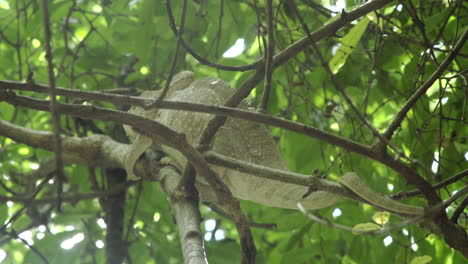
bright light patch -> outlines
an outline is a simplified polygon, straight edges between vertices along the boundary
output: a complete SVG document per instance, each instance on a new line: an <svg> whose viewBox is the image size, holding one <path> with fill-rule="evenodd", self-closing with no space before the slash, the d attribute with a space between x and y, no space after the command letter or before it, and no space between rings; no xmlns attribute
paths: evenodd
<svg viewBox="0 0 468 264"><path fill-rule="evenodd" d="M104 247L104 242L101 240L97 240L95 243L96 247L100 249Z"/></svg>
<svg viewBox="0 0 468 264"><path fill-rule="evenodd" d="M140 68L140 73L144 75L148 74L149 73L149 69L145 66L144 66Z"/></svg>
<svg viewBox="0 0 468 264"><path fill-rule="evenodd" d="M418 245L415 243L414 238L415 237L411 237L410 240L411 244L411 248L415 253L418 249Z"/></svg>
<svg viewBox="0 0 468 264"><path fill-rule="evenodd" d="M332 56L335 56L337 51L338 51L338 49L342 46L341 43L339 43L335 45L331 48L331 52Z"/></svg>
<svg viewBox="0 0 468 264"><path fill-rule="evenodd" d="M434 155L434 160L431 166L431 169L435 174L438 170L438 165L439 167L438 159L439 161L439 156L438 152L435 152Z"/></svg>
<svg viewBox="0 0 468 264"><path fill-rule="evenodd" d="M131 0L128 4L131 9L135 7L139 0Z"/></svg>
<svg viewBox="0 0 468 264"><path fill-rule="evenodd" d="M0 8L8 10L10 9L9 3L8 2L4 0L0 0Z"/></svg>
<svg viewBox="0 0 468 264"><path fill-rule="evenodd" d="M50 179L48 182L48 184L52 185L53 183L54 185L54 179ZM39 182L36 183L39 184Z"/></svg>
<svg viewBox="0 0 468 264"><path fill-rule="evenodd" d="M332 213L332 217L335 218L339 217L342 213L342 212L339 208L335 208L333 212Z"/></svg>
<svg viewBox="0 0 468 264"><path fill-rule="evenodd" d="M42 225L38 226L37 230L40 232L45 232L46 230L46 226L45 225Z"/></svg>
<svg viewBox="0 0 468 264"><path fill-rule="evenodd" d="M220 229L216 231L214 236L216 241L222 240L225 239L225 234L224 230L223 230Z"/></svg>
<svg viewBox="0 0 468 264"><path fill-rule="evenodd" d="M16 250L11 254L11 253L10 251L10 255L13 255L13 259L18 263L22 262L24 258L24 253L20 252L22 251Z"/></svg>
<svg viewBox="0 0 468 264"><path fill-rule="evenodd" d="M448 102L449 98L447 97L445 97L441 99L441 101L442 105L446 104Z"/></svg>
<svg viewBox="0 0 468 264"><path fill-rule="evenodd" d="M169 234L167 236L166 234L166 238L170 241L172 241L177 237L173 234Z"/></svg>
<svg viewBox="0 0 468 264"><path fill-rule="evenodd" d="M46 63L45 56L45 52L41 52L38 57L38 61L41 62Z"/></svg>
<svg viewBox="0 0 468 264"><path fill-rule="evenodd" d="M102 7L99 5L95 5L92 7L92 11L96 13L101 13L102 11Z"/></svg>
<svg viewBox="0 0 468 264"><path fill-rule="evenodd" d="M60 228L63 226L59 226L51 224L50 226L49 224L49 230L52 234L56 234L63 231L63 228Z"/></svg>
<svg viewBox="0 0 468 264"><path fill-rule="evenodd" d="M464 156L466 158L464 159L468 161L468 152L466 152Z"/></svg>
<svg viewBox="0 0 468 264"><path fill-rule="evenodd" d="M210 241L212 237L212 232L207 232L206 234L205 232L204 238L206 241Z"/></svg>
<svg viewBox="0 0 468 264"><path fill-rule="evenodd" d="M226 51L223 55L223 57L227 58L231 58L239 56L246 48L245 41L243 38L240 38L236 40L235 44Z"/></svg>
<svg viewBox="0 0 468 264"><path fill-rule="evenodd" d="M13 202L9 201L7 201L6 205L7 203L7 207L11 207L15 204Z"/></svg>
<svg viewBox="0 0 468 264"><path fill-rule="evenodd" d="M205 230L209 232L214 230L216 226L216 221L214 219L210 219L206 221L205 224Z"/></svg>
<svg viewBox="0 0 468 264"><path fill-rule="evenodd" d="M3 262L3 261L6 257L6 252L4 250L0 249L0 263Z"/></svg>
<svg viewBox="0 0 468 264"><path fill-rule="evenodd" d="M387 188L389 191L393 191L394 189L394 185L389 183L387 184Z"/></svg>
<svg viewBox="0 0 468 264"><path fill-rule="evenodd" d="M391 236L386 236L388 237L385 237L383 241L385 246L387 247L388 246L393 242L393 240Z"/></svg>
<svg viewBox="0 0 468 264"><path fill-rule="evenodd" d="M161 216L159 212L155 212L153 216L153 220L154 222L158 222L160 220Z"/></svg>
<svg viewBox="0 0 468 264"><path fill-rule="evenodd" d="M396 10L399 12L401 12L403 8L404 7L400 4L399 3L396 7Z"/></svg>
<svg viewBox="0 0 468 264"><path fill-rule="evenodd" d="M37 239L40 240L44 238L45 236L45 234L43 233L38 233L36 236Z"/></svg>
<svg viewBox="0 0 468 264"><path fill-rule="evenodd" d="M133 228L138 229L143 229L144 225L144 222L143 222L139 220L133 225Z"/></svg>
<svg viewBox="0 0 468 264"><path fill-rule="evenodd" d="M29 167L34 170L35 170L39 168L39 164L37 163L31 162L30 164L29 162Z"/></svg>
<svg viewBox="0 0 468 264"><path fill-rule="evenodd" d="M326 5L331 11L336 12L340 12L344 9L346 8L345 0L337 0L335 4L336 5L331 5L331 4L328 6ZM336 15L337 14L332 14L332 16Z"/></svg>
<svg viewBox="0 0 468 264"><path fill-rule="evenodd" d="M37 39L34 38L31 42L32 46L35 48L39 48L41 44L41 42Z"/></svg>
<svg viewBox="0 0 468 264"><path fill-rule="evenodd" d="M107 226L105 222L102 218L99 218L97 221L98 226L102 228L102 229L106 229L107 227Z"/></svg>
<svg viewBox="0 0 468 264"><path fill-rule="evenodd" d="M65 227L65 231L71 231L75 230L75 227L70 225L69 225Z"/></svg>
<svg viewBox="0 0 468 264"><path fill-rule="evenodd" d="M34 242L32 238L33 236L33 235L31 231L27 230L29 231L25 231L19 234L19 237L24 240L28 242L31 246Z"/></svg>
<svg viewBox="0 0 468 264"><path fill-rule="evenodd" d="M444 43L442 42L440 42L436 44L435 43L434 48L439 48L440 49L444 47Z"/></svg>
<svg viewBox="0 0 468 264"><path fill-rule="evenodd" d="M408 236L409 234L408 230L404 229L402 229L402 231L403 235Z"/></svg>
<svg viewBox="0 0 468 264"><path fill-rule="evenodd" d="M81 42L85 38L88 33L87 29L85 28L78 28L75 32L75 36L78 40L79 41Z"/></svg>
<svg viewBox="0 0 468 264"><path fill-rule="evenodd" d="M84 234L83 233L79 233L75 235L72 238L64 240L61 244L60 243L61 248L68 250L73 248L76 244L80 243L84 238Z"/></svg>
<svg viewBox="0 0 468 264"><path fill-rule="evenodd" d="M339 124L338 123L334 123L330 125L330 129L334 131L338 131L339 129Z"/></svg>

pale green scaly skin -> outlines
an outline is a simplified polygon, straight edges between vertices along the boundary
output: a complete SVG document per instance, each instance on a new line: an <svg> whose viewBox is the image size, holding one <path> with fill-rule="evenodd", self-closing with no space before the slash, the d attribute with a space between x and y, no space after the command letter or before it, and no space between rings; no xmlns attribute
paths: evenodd
<svg viewBox="0 0 468 264"><path fill-rule="evenodd" d="M236 119L228 119L225 125L219 129L213 140L213 151L228 156L245 161L273 168L286 170L287 169L277 149L276 144L265 126L253 122ZM296 208L296 204L307 191L306 187L283 183L262 178L229 169L214 166L212 167L218 175L227 185L237 198L248 200L274 207L291 208ZM222 106L227 99L236 91L219 79L207 78L194 81L188 88L176 92L168 99L180 101ZM196 144L205 126L213 116L209 114L168 110L161 110L158 121L177 131L185 133L189 143ZM311 194L303 203L306 208L313 209L326 207L334 203L340 196L319 191ZM215 195L207 183L203 181L203 177L197 177L197 185L202 201L215 201ZM162 146L163 151L167 154L182 168L186 165L186 160L182 154L168 146ZM242 104L240 108L246 108Z"/></svg>
<svg viewBox="0 0 468 264"><path fill-rule="evenodd" d="M307 192L307 187L284 183L263 178L216 166L211 166L217 174L231 190L235 197L274 207L289 208L297 208L297 202L301 201L305 209L318 209L333 205L341 196L322 191L314 191L303 200L302 196ZM274 141L265 126L249 121L237 119L228 119L225 125L219 129L213 140L213 151L234 158L248 162L276 169L287 170ZM184 72L175 76L166 100L197 103L222 106L235 90L219 79L208 78L193 81L193 73ZM134 107L129 112L139 114L159 122L177 131L185 134L187 139L190 144L196 145L205 126L214 115L202 113L157 109L147 111ZM423 209L399 203L373 191L354 173L348 173L339 179L339 182L367 201L389 211L411 215L423 213ZM130 138L134 141L132 150L128 156L126 167L129 176L135 178L133 167L138 157L154 143L150 138L135 133L127 126L126 131ZM197 176L196 185L202 201L216 201L216 197L208 184L202 178ZM182 171L187 162L184 156L176 150L164 145L158 146L169 156ZM159 95L159 91L142 93L142 96L156 99ZM246 108L246 104L241 104L239 108Z"/></svg>
<svg viewBox="0 0 468 264"><path fill-rule="evenodd" d="M140 179L134 174L133 169L134 166L139 157L153 144L153 140L146 136L136 133L128 126L124 126L125 131L129 137L133 142L131 150L127 155L126 163L125 166L129 179L134 180ZM169 97L176 91L184 89L190 85L194 80L194 76L192 72L187 71L183 71L173 77L170 87L166 96ZM132 107L129 111L129 113L141 115L153 120L157 120L159 109L155 108L149 110L145 110L140 107ZM140 97L150 98L153 99L157 99L161 93L161 90L157 90L155 91L146 91L141 94Z"/></svg>

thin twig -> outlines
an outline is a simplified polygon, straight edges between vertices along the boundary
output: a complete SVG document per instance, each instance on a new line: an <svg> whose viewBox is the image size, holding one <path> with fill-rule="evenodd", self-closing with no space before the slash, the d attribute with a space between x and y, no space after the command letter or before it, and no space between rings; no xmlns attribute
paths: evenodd
<svg viewBox="0 0 468 264"><path fill-rule="evenodd" d="M463 179L464 177L468 176L468 169L465 170L460 172L432 186L435 190L439 189L456 182L459 180ZM417 190L413 190L413 191L402 192L392 195L392 199L399 200L419 195L421 195L421 191Z"/></svg>
<svg viewBox="0 0 468 264"><path fill-rule="evenodd" d="M332 36L338 30L349 23L369 13L382 7L393 0L373 0L347 13L343 16L316 30L309 35L297 41L285 49L276 54L273 61L273 70L280 66L290 59L294 57L300 52L307 48L311 44L328 36ZM245 82L241 86L226 102L224 106L233 107L237 106L250 93L253 88L259 84L264 77L265 71L264 65L260 63L257 68L255 73ZM211 119L206 126L200 138L199 144L203 145L208 145L218 130L225 122L227 118L218 116Z"/></svg>
<svg viewBox="0 0 468 264"><path fill-rule="evenodd" d="M57 211L61 212L61 198L63 190L63 183L65 180L65 176L63 163L62 156L62 143L60 133L60 116L56 106L57 102L56 103L55 78L54 73L53 56L51 46L51 37L50 20L48 8L48 0L42 0L42 10L44 27L44 31L46 55L45 55L48 65L49 88L50 98L51 96L50 105L50 111L52 115L53 124L55 137L55 158L57 170L57 175L56 179L57 183Z"/></svg>
<svg viewBox="0 0 468 264"><path fill-rule="evenodd" d="M148 107L153 107L159 103L164 99L167 94L169 90L172 79L175 74L175 72L177 65L179 54L181 44L181 40L183 35L185 23L186 12L187 0L183 0L182 8L182 12L180 20L180 27L178 31L176 44L175 51L173 55L170 69L168 77L165 84L164 88L159 96L154 103L153 102L151 106ZM170 9L171 1L172 0L166 0L166 5L167 9ZM176 24L171 26L176 27ZM170 23L174 21L170 20Z"/></svg>
<svg viewBox="0 0 468 264"><path fill-rule="evenodd" d="M40 258L44 263L48 264L49 262L45 255L41 253L38 249L29 243L24 239L19 236L15 230L13 230L10 232L4 231L4 233L5 233L14 239L18 239Z"/></svg>
<svg viewBox="0 0 468 264"><path fill-rule="evenodd" d="M266 44L266 52L264 57L265 59L265 68L264 87L262 97L258 109L261 112L265 112L267 108L271 87L272 83L273 65L273 58L275 46L274 35L273 8L272 4L273 0L266 0L265 9L266 9L267 27L268 41Z"/></svg>
<svg viewBox="0 0 468 264"><path fill-rule="evenodd" d="M450 64L455 58L463 46L468 37L468 28L464 32L450 53L428 79L419 87L417 91L413 93L397 114L383 135L389 141L393 135L394 131L399 127L401 123L404 119L409 111L415 104L426 92L441 75Z"/></svg>
<svg viewBox="0 0 468 264"><path fill-rule="evenodd" d="M97 191L90 193L84 193L73 195L64 195L61 200L65 202L65 201L73 203L84 200L92 200L92 199L104 197L117 194L130 187L140 182L136 181L131 181L124 184L117 185L107 190L101 191ZM45 198L40 198L32 200L28 197L25 197L20 194L16 196L0 196L0 201L3 202L11 201L12 202L29 204L34 205L45 204L50 203L54 203L57 201L57 197L53 196Z"/></svg>
<svg viewBox="0 0 468 264"><path fill-rule="evenodd" d="M223 65L212 62L209 61L200 55L195 52L187 43L182 36L179 37L180 43L189 54L202 64L221 70L232 71L241 71L241 72L249 70L255 69L256 67L262 61L257 61L253 63L241 66L233 66ZM170 5L166 5L167 9L167 12L170 22L169 24L171 28L175 35L179 36L180 32L175 25L176 25L173 13Z"/></svg>
<svg viewBox="0 0 468 264"><path fill-rule="evenodd" d="M452 215L453 216L449 219L454 223L455 223L459 220L458 219L463 212L464 210L468 205L468 197L466 197L456 209Z"/></svg>

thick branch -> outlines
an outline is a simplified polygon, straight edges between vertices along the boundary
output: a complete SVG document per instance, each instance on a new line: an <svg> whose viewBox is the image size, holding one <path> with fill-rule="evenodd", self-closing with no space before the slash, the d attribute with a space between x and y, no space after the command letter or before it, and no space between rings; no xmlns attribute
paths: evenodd
<svg viewBox="0 0 468 264"><path fill-rule="evenodd" d="M161 185L163 189L168 195L176 223L179 230L180 239L184 261L187 264L208 264L205 253L203 239L203 235L200 229L201 218L198 206L198 199L194 196L190 195L190 192L183 194L177 193L177 187L182 177L175 169L169 166L166 166L159 170L159 176L161 179Z"/></svg>
<svg viewBox="0 0 468 264"><path fill-rule="evenodd" d="M62 136L63 152L65 163L72 163L90 166L113 167L124 167L125 155L129 149L129 145L119 143L104 135L100 135L96 134L88 137L80 138ZM0 120L0 135L7 137L30 146L47 150L54 151L54 133L50 132L34 130L15 125L4 120Z"/></svg>
<svg viewBox="0 0 468 264"><path fill-rule="evenodd" d="M312 127L296 122L283 119L260 113L252 112L246 110L234 108L192 103L172 101L163 101L157 106L163 109L183 110L188 111L207 113L225 117L231 117L243 119L278 127L321 140L348 150L374 159L377 156L371 148L354 141L340 137ZM94 92L83 91L61 88L57 88L57 94L70 97L91 100L99 100L122 105L130 105L143 106L154 101L154 98L146 98ZM7 81L0 81L0 89L28 90L42 93L46 92L47 87L39 84L30 85L26 83L13 82Z"/></svg>
<svg viewBox="0 0 468 264"><path fill-rule="evenodd" d="M218 202L226 208L235 222L241 238L241 244L244 253L250 254L244 257L244 263L254 263L250 261L255 259L255 249L252 235L248 226L246 217L241 210L239 201L235 199L229 189L217 176L210 168L202 155L192 146L187 141L184 135L174 131L166 126L153 120L140 116L120 111L100 108L92 106L83 105L57 104L57 110L61 113L88 119L95 119L105 121L110 121L131 126L141 131L150 131L148 136L152 137L155 142L160 142L174 148L184 155L184 156L196 170L197 174L205 178L215 193ZM9 103L15 105L19 105L42 111L49 111L47 101L29 98L9 93L0 93L0 98Z"/></svg>
<svg viewBox="0 0 468 264"><path fill-rule="evenodd" d="M312 188L312 189L330 192L338 195L362 202L367 202L348 189L337 183L323 179L317 176L307 175L267 167L243 161L229 157L210 151L204 154L208 162L214 165L220 166L264 178L273 180Z"/></svg>
<svg viewBox="0 0 468 264"><path fill-rule="evenodd" d="M136 181L129 181L124 184L118 185L104 191L99 191L91 193L84 193L73 195L65 195L62 197L62 201L66 201L68 202L75 203L82 200L90 200L120 193L124 190L137 183ZM31 201L31 194L27 195L19 195L10 197L4 196L0 196L0 201L3 202L12 201L10 202L24 203L33 204L31 205L51 204L56 203L57 197L53 196L45 198L37 198Z"/></svg>
<svg viewBox="0 0 468 264"><path fill-rule="evenodd" d="M106 263L111 264L121 264L128 255L127 246L127 242L124 237L125 208L126 194L126 188L123 188L120 192L108 195L102 198L101 203L104 210L105 216L104 218L107 226L106 233ZM105 170L105 175L107 182L108 188L113 188L125 184L127 176L125 170L117 168L109 168Z"/></svg>
<svg viewBox="0 0 468 264"><path fill-rule="evenodd" d="M231 117L240 118L256 122L275 126L327 142L345 149L370 158L390 167L397 172L403 175L409 184L413 184L429 195L430 203L436 204L440 201L434 191L431 192L430 185L426 182L412 169L400 161L396 160L389 156L377 153L371 148L354 141L343 138L303 124L259 113L255 113L240 109L205 105L181 102L161 101L160 108L183 110L210 113L225 117L227 116ZM66 95L87 99L91 99L104 100L116 103L143 105L147 102L152 102L153 98L143 99L138 97L134 97L88 92L82 92L65 89L58 89L57 92ZM6 88L8 83L12 85L8 87L24 89L30 87L25 84L0 82L0 88ZM155 131L154 128L147 126L141 129L144 131ZM94 115L87 115L88 118L104 120ZM39 91L46 88L37 85L33 88ZM117 122L125 121L123 116L117 119ZM126 120L137 121L130 118L125 118ZM30 107L27 103L23 105ZM77 108L82 106L73 106ZM130 114L122 113L128 115Z"/></svg>
<svg viewBox="0 0 468 264"><path fill-rule="evenodd" d="M348 13L342 14L341 17L318 29L307 36L297 41L273 57L273 67L272 71L280 66L306 48L311 44L316 42L326 37L332 36L338 30L349 23L365 15L382 7L392 0L375 0L369 2L354 10ZM233 107L238 105L243 99L247 97L251 90L259 84L263 78L265 73L265 64L259 64L254 75L250 77L247 81L242 84L238 91L229 98L224 106ZM207 145L211 140L218 130L225 122L227 118L218 116L210 120L206 126L199 143L202 145Z"/></svg>

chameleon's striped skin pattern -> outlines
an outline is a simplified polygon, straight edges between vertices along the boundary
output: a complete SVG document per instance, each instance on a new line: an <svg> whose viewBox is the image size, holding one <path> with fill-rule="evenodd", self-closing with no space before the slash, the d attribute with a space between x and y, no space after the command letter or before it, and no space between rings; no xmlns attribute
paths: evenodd
<svg viewBox="0 0 468 264"><path fill-rule="evenodd" d="M297 202L301 201L305 209L317 209L332 206L340 197L334 194L322 191L311 192L305 199L301 198L307 191L307 187L284 183L246 174L229 169L213 166L217 174L226 184L237 198L248 200L269 206L285 208L297 208ZM274 141L265 126L249 121L237 119L228 119L225 125L219 129L213 141L213 151L223 155L256 164L278 169L287 170ZM234 93L234 89L224 82L218 79L208 78L194 81L192 72L183 72L175 76L168 93L167 100L188 102L221 106ZM205 126L212 117L210 114L182 111L152 109L148 111L134 107L129 112L141 115L161 123L177 131L185 134L189 143L196 145ZM366 200L380 207L394 212L406 214L423 214L423 209L399 203L373 191L354 173L347 173L338 181ZM126 170L130 177L135 177L132 169L136 161L141 154L153 145L152 139L135 133L126 126L127 135L134 141L132 150L128 155ZM203 177L197 176L196 184L202 201L215 201L215 196L207 183L203 181ZM181 153L172 148L163 145L158 147L174 160L177 166L182 170L186 165L187 161ZM142 97L158 98L159 91L143 92ZM246 104L241 104L239 108L246 108Z"/></svg>

